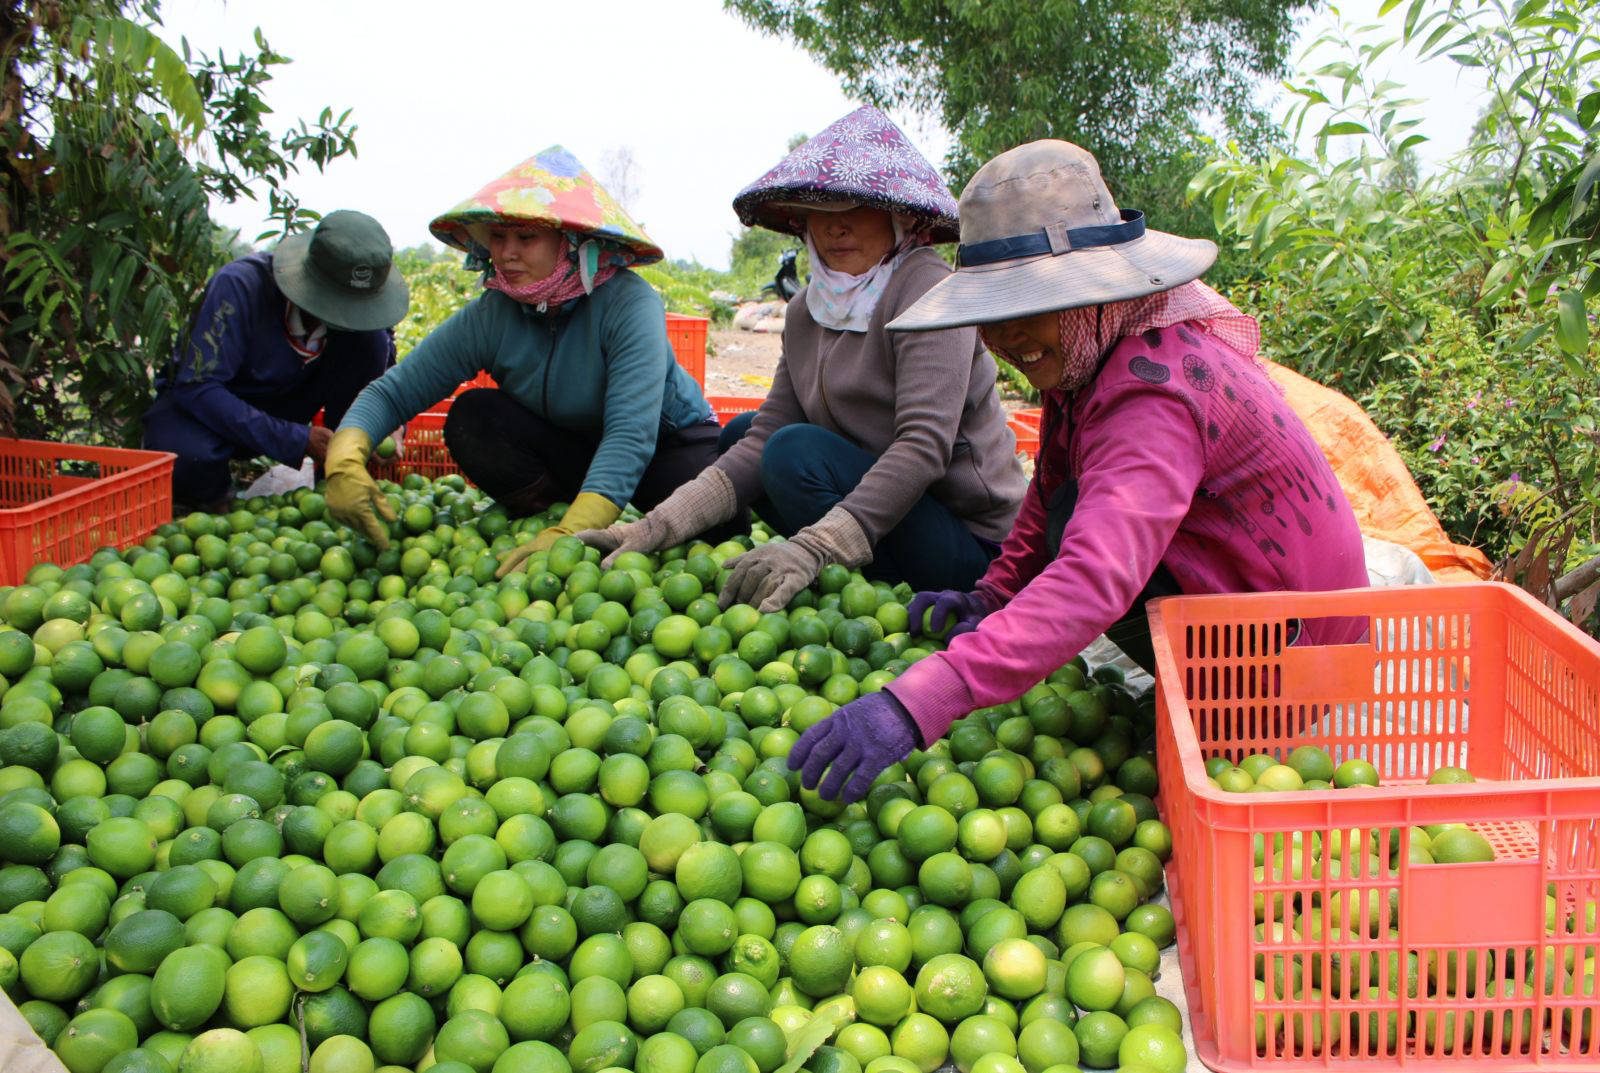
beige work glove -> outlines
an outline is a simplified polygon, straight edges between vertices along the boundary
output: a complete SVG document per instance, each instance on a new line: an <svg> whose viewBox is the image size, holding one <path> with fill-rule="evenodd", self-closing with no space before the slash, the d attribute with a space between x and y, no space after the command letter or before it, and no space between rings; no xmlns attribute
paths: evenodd
<svg viewBox="0 0 1600 1073"><path fill-rule="evenodd" d="M545 528L529 541L503 554L496 578L502 578L512 572L535 553L547 549L560 537L573 534L579 530L609 526L621 514L621 507L599 494L579 492L558 524Z"/></svg>
<svg viewBox="0 0 1600 1073"><path fill-rule="evenodd" d="M734 603L751 604L763 613L782 611L795 595L814 580L825 565L835 563L852 568L871 561L872 555L866 534L853 516L841 506L837 505L820 519L785 541L773 541L727 561L731 573L720 595L719 606L725 610Z"/></svg>
<svg viewBox="0 0 1600 1073"><path fill-rule="evenodd" d="M623 551L646 553L677 545L720 523L731 519L737 511L737 497L731 481L721 469L711 466L673 492L670 496L637 522L581 531L575 535L586 544L607 554L600 565L607 569Z"/></svg>
<svg viewBox="0 0 1600 1073"><path fill-rule="evenodd" d="M340 428L328 443L324 467L326 476L326 507L334 518L365 536L380 549L388 548L389 535L379 516L389 521L396 520L397 514L365 466L373 445L368 434L359 428Z"/></svg>

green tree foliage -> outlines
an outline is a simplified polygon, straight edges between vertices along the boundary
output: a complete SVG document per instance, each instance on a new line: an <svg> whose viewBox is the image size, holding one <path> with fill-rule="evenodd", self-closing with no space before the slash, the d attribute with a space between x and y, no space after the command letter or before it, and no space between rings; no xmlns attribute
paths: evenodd
<svg viewBox="0 0 1600 1073"><path fill-rule="evenodd" d="M1421 304L1428 328L1412 354L1362 397L1371 415L1391 437L1437 515L1455 539L1480 546L1496 560L1511 557L1550 528L1571 526L1573 540L1557 565L1557 573L1600 551L1600 514L1595 503L1596 430L1600 428L1600 366L1592 361L1574 374L1559 347L1547 339L1533 343L1509 361L1469 311L1442 301ZM1501 324L1496 331L1527 330L1527 320Z"/></svg>
<svg viewBox="0 0 1600 1073"><path fill-rule="evenodd" d="M772 282L777 271L782 253L790 249L801 249L797 265L800 280L804 283L809 271L808 257L799 238L757 227L741 227L733 239L730 252L730 269L723 279L723 286L742 299L753 300L759 298L763 287ZM796 133L787 138L785 152L791 152L810 139L806 133Z"/></svg>
<svg viewBox="0 0 1600 1073"><path fill-rule="evenodd" d="M397 354L402 361L419 342L452 315L481 293L481 274L464 268L462 254L425 244L398 250L393 263L408 282L410 302L406 316L395 328Z"/></svg>
<svg viewBox="0 0 1600 1073"><path fill-rule="evenodd" d="M26 436L136 442L154 371L166 361L210 274L227 259L231 238L210 220L209 200L231 201L264 189L275 227L259 238L285 234L313 218L285 186L302 160L320 167L355 148L347 115L323 114L276 137L267 128L263 88L285 60L257 34L253 54L204 56L162 43L157 0L5 0L0 8L0 59L4 75L0 112L0 426Z"/></svg>
<svg viewBox="0 0 1600 1073"><path fill-rule="evenodd" d="M731 318L732 306L713 297L713 292L725 290L727 282L726 275L691 261L667 260L655 264L636 268L636 272L657 290L668 312L724 320Z"/></svg>
<svg viewBox="0 0 1600 1073"><path fill-rule="evenodd" d="M800 250L797 265L798 277L803 284L809 276L809 254L805 251L801 240L793 236L758 227L745 227L734 237L730 253L729 289L744 299L755 300L760 298L763 287L772 283L779 268L781 255L787 250L794 249Z"/></svg>
<svg viewBox="0 0 1600 1073"><path fill-rule="evenodd" d="M1600 172L1600 42L1591 6L1583 0L1395 1L1384 10L1400 13L1399 26L1338 26L1309 47L1306 73L1291 83L1290 129L1303 151L1274 150L1263 155L1230 143L1193 179L1192 190L1254 269L1232 289L1234 298L1262 318L1268 355L1361 399L1399 448L1453 537L1482 543L1491 554L1527 566L1529 549L1560 549L1540 569L1548 583L1600 548L1600 343L1591 335L1585 304L1600 288L1600 195L1594 188ZM1416 166L1415 149L1429 137L1412 99L1379 66L1403 69L1408 59L1445 57L1487 81L1487 104L1467 149L1426 174ZM1568 587L1531 586L1556 600L1575 595ZM1595 604L1592 591L1575 618L1586 619Z"/></svg>
<svg viewBox="0 0 1600 1073"><path fill-rule="evenodd" d="M1262 146L1271 130L1254 97L1262 79L1281 77L1287 66L1297 0L725 0L726 7L756 28L791 39L842 78L846 92L882 107L911 107L935 113L957 140L945 167L957 192L982 162L1020 143L1046 137L1069 139L1095 153L1119 202L1146 210L1158 226L1187 233L1210 234L1211 218L1186 206L1181 193L1193 167L1188 158L1207 122L1219 122L1243 145Z"/></svg>
<svg viewBox="0 0 1600 1073"><path fill-rule="evenodd" d="M1600 254L1596 143L1600 38L1582 0L1442 4L1414 0L1400 34L1386 34L1383 27L1338 27L1310 45L1310 74L1288 85L1296 101L1287 120L1296 139L1309 140L1309 151L1275 149L1263 155L1231 143L1192 180L1191 191L1210 205L1218 228L1242 244L1259 284L1256 301L1275 318L1275 356L1324 381L1358 392L1385 375L1385 366L1411 352L1429 327L1424 308L1441 298L1471 314L1502 350L1516 352L1550 332L1576 373L1588 340L1581 303L1600 286L1592 267ZM1413 150L1428 139L1412 98L1375 68L1395 48L1428 58L1445 56L1488 80L1488 106L1467 149L1426 177L1419 178ZM1534 326L1519 333L1494 331L1501 321L1520 319L1531 307Z"/></svg>

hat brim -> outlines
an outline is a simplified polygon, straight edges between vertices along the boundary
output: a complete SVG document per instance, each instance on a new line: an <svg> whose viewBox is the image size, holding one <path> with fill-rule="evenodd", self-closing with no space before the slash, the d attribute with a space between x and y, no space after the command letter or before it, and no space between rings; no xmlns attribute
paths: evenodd
<svg viewBox="0 0 1600 1073"><path fill-rule="evenodd" d="M925 209L895 198L850 198L818 195L809 190L771 188L738 197L732 205L741 223L800 238L805 238L803 219L797 219L795 214L813 211L841 211L862 207L906 215L928 223L933 243L959 242L959 224L954 218L935 214Z"/></svg>
<svg viewBox="0 0 1600 1073"><path fill-rule="evenodd" d="M662 261L665 252L650 240L608 228L594 228L580 225L554 217L538 218L487 213L474 210L470 213L453 213L435 218L429 225L431 234L443 244L469 254L474 253L474 247L487 251L487 229L495 226L538 227L575 232L583 239L597 239L628 250L634 255L633 267L644 266Z"/></svg>
<svg viewBox="0 0 1600 1073"><path fill-rule="evenodd" d="M818 212L835 213L851 211L861 207L861 203L853 200L841 199L837 200L806 203L795 201L780 201L768 202L769 206L776 209L803 212Z"/></svg>
<svg viewBox="0 0 1600 1073"><path fill-rule="evenodd" d="M894 331L924 331L995 323L1049 312L1138 298L1165 291L1199 278L1217 259L1217 247L1210 240L1186 238L1149 230L1140 238L1117 246L1081 248L1058 255L1043 254L1032 258L961 268L941 281L886 327Z"/></svg>
<svg viewBox="0 0 1600 1073"><path fill-rule="evenodd" d="M392 265L384 284L370 295L356 297L322 280L309 262L310 232L303 232L281 240L273 251L273 277L280 291L299 308L330 326L349 331L368 331L392 328L404 317L409 306L409 288L399 269Z"/></svg>

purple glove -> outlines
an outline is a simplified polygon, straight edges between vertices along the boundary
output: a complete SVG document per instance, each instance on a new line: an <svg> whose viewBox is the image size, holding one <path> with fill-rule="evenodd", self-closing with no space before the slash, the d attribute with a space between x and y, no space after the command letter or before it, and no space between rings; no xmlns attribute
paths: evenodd
<svg viewBox="0 0 1600 1073"><path fill-rule="evenodd" d="M915 595L908 607L909 633L914 636L922 635L924 614L931 606L930 624L937 630L949 629L943 640L948 641L961 634L976 630L981 619L989 613L990 608L980 594L955 590L921 592Z"/></svg>
<svg viewBox="0 0 1600 1073"><path fill-rule="evenodd" d="M921 734L907 709L888 692L876 692L859 698L808 729L793 747L788 755L788 767L802 770L802 784L807 788L817 788L822 798L838 798L842 786L845 803L858 801L865 797L874 779L887 768L909 755L921 742Z"/></svg>

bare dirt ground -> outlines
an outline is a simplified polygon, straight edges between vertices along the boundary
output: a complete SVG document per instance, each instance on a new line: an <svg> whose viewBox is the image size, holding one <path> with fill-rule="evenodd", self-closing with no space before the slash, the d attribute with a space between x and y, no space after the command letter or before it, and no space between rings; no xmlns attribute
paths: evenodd
<svg viewBox="0 0 1600 1073"><path fill-rule="evenodd" d="M781 354L781 339L780 335L727 329L715 329L710 334L706 371L706 393L712 395L763 397L769 388Z"/></svg>

